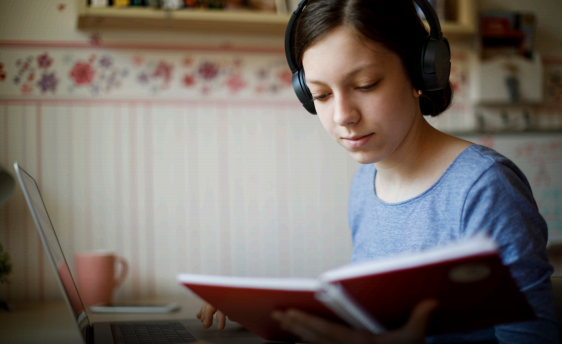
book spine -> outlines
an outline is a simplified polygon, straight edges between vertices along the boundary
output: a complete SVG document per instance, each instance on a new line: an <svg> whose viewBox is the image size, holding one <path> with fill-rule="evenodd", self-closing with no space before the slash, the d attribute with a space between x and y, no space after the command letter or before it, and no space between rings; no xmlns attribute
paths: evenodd
<svg viewBox="0 0 562 344"><path fill-rule="evenodd" d="M380 334L388 331L377 321L362 309L347 293L340 283L335 283L333 284L324 284L322 290L315 294L316 298L337 314L354 328L369 331L375 334Z"/></svg>

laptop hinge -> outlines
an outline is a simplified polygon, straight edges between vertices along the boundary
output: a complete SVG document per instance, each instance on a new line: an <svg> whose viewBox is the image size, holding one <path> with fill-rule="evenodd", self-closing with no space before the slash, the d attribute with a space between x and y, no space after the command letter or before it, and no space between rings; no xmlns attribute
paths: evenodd
<svg viewBox="0 0 562 344"><path fill-rule="evenodd" d="M114 341L114 344L123 344L124 342L121 332L117 324L111 324L110 326Z"/></svg>
<svg viewBox="0 0 562 344"><path fill-rule="evenodd" d="M86 332L87 344L94 344L94 330L93 325L89 325L91 326L86 327Z"/></svg>

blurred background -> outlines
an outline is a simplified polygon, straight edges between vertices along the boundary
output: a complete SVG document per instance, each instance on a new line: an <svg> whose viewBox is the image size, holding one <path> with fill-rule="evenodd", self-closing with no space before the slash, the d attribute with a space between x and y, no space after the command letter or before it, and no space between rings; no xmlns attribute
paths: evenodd
<svg viewBox="0 0 562 344"><path fill-rule="evenodd" d="M317 118L308 114L298 102L291 88L291 74L284 59L283 36L290 12L297 4L294 0L159 0L149 1L127 0L12 0L0 2L0 164L12 175L15 160L37 180L72 272L76 253L108 248L128 259L131 273L115 299L150 298L185 294L187 290L176 283L176 273L197 273L248 276L315 277L323 271L349 263L351 247L346 208L350 181L358 165L325 133ZM549 250L558 275L562 275L562 144L562 5L558 0L433 0L445 33L452 43L452 80L455 96L453 106L439 118L427 118L430 123L441 130L493 148L512 159L527 174L540 210L549 225ZM21 301L62 299L19 185L0 209L0 243L11 261L10 283L0 283L0 300Z"/></svg>

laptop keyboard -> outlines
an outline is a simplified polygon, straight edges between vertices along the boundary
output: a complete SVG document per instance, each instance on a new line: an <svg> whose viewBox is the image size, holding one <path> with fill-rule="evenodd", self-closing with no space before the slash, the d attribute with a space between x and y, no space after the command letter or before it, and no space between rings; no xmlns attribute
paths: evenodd
<svg viewBox="0 0 562 344"><path fill-rule="evenodd" d="M146 323L116 324L111 324L111 328L113 335L116 344L133 344L156 343L160 344L169 343L188 343L198 341L181 323L177 322L161 323L163 322L148 322Z"/></svg>

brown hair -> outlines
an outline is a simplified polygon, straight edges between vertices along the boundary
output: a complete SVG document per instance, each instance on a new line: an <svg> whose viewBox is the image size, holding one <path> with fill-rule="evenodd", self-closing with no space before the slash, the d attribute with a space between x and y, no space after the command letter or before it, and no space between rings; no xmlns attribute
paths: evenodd
<svg viewBox="0 0 562 344"><path fill-rule="evenodd" d="M363 37L382 44L387 48L397 54L406 68L414 87L419 88L419 82L415 76L415 64L419 59L421 46L425 41L429 34L419 17L412 0L309 0L299 19L296 29L295 44L294 49L295 59L301 68L304 54L307 49L337 27L345 25L355 29ZM422 114L436 116L445 111L451 104L453 95L450 82L445 89L423 93L419 101Z"/></svg>

